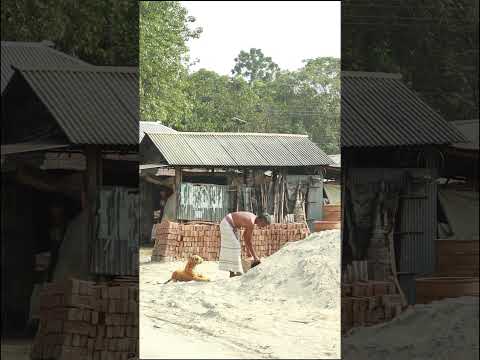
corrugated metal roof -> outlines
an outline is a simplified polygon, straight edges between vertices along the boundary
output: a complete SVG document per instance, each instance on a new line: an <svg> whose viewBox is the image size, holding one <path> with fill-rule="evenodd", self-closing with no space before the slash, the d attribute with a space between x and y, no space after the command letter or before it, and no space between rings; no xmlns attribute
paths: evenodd
<svg viewBox="0 0 480 360"><path fill-rule="evenodd" d="M452 126L428 105L413 91L402 82L400 75L379 73L342 72L341 120L341 145L345 147L394 146L438 144L448 144L465 141L461 133Z"/></svg>
<svg viewBox="0 0 480 360"><path fill-rule="evenodd" d="M68 147L68 144L54 143L27 142L21 143L9 144L1 145L1 154L2 156L6 155L22 153L28 152L32 152L44 150L55 149L59 148Z"/></svg>
<svg viewBox="0 0 480 360"><path fill-rule="evenodd" d="M161 122L151 121L140 121L139 134L139 138L140 142L141 142L146 132L151 133L176 133L177 131L160 123Z"/></svg>
<svg viewBox="0 0 480 360"><path fill-rule="evenodd" d="M145 137L152 141L155 146L165 159L170 166L200 166L251 167L297 167L328 165L334 163L328 156L304 135L250 133L198 133L179 132L167 134L153 134L147 133Z"/></svg>
<svg viewBox="0 0 480 360"><path fill-rule="evenodd" d="M139 118L138 113L138 73L136 68L114 67L91 67L37 68L18 68L17 72L29 85L61 127L70 141L75 144L124 145L138 145Z"/></svg>
<svg viewBox="0 0 480 360"><path fill-rule="evenodd" d="M464 143L457 143L453 145L454 147L467 150L479 150L479 122L478 118L473 120L459 120L451 122L454 127L461 132L468 142Z"/></svg>
<svg viewBox="0 0 480 360"><path fill-rule="evenodd" d="M23 66L28 67L49 66L61 68L64 66L93 66L84 62L77 58L68 55L54 49L44 42L32 43L34 42L15 42L1 41L1 92L2 94L7 85L14 73L12 66L17 67Z"/></svg>

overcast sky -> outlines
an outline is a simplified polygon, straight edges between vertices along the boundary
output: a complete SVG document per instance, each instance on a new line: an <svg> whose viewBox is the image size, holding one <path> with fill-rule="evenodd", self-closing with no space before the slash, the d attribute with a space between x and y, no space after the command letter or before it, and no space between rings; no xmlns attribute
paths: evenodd
<svg viewBox="0 0 480 360"><path fill-rule="evenodd" d="M266 1L181 1L190 14L197 19L193 26L204 28L200 38L189 41L191 59L200 59L199 63L193 67L193 71L202 68L216 71L221 74L229 74L234 65L234 59L241 50L248 50L252 48L260 48L266 56L270 56L282 69L294 70L302 67L302 60L315 57L328 56L340 58L340 29L341 25L340 8L340 1L280 1L276 2Z"/></svg>

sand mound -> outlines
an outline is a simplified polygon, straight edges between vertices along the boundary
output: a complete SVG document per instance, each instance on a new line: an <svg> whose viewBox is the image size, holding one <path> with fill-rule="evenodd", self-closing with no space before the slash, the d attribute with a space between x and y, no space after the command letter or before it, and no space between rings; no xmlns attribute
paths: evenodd
<svg viewBox="0 0 480 360"><path fill-rule="evenodd" d="M303 240L287 244L276 253L262 260L261 264L240 277L228 278L228 273L219 271L217 262L203 262L197 270L213 279L209 283L193 282L162 284L181 263L151 264L140 268L141 308L140 350L143 358L158 358L175 353L183 358L198 358L185 349L174 349L173 343L157 346L158 339L170 334L208 344L214 344L230 355L224 358L338 358L340 342L340 231L334 230L312 235ZM216 355L212 353L202 353L204 359Z"/></svg>
<svg viewBox="0 0 480 360"><path fill-rule="evenodd" d="M342 340L342 359L362 360L366 359L373 360L388 359L397 360L410 359L414 360L427 359L435 359L439 360L448 359L478 359L479 351L478 333L479 329L479 298L465 297L464 298L448 299L425 305L416 305L391 322L372 327L359 328L348 337Z"/></svg>
<svg viewBox="0 0 480 360"><path fill-rule="evenodd" d="M300 297L305 301L314 302L318 305L330 308L337 305L340 286L340 271L339 267L340 245L340 230L332 230L319 233L315 233L303 240L287 244L277 252L264 260L260 265L252 269L239 279L240 283L239 290L248 292L253 291L268 294L275 294L279 296Z"/></svg>

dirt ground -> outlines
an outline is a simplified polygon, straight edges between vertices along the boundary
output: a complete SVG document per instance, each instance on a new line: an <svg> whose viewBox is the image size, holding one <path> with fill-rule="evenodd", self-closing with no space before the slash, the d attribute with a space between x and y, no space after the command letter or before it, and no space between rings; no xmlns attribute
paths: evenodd
<svg viewBox="0 0 480 360"><path fill-rule="evenodd" d="M1 339L1 360L30 360L30 352L33 339Z"/></svg>
<svg viewBox="0 0 480 360"><path fill-rule="evenodd" d="M314 254L312 259L292 259L289 266L303 272L304 284L283 278L272 281L267 269L276 269L267 261L241 277L229 279L227 272L219 271L217 262L205 262L198 267L198 271L208 276L213 280L209 283L190 282L164 284L173 271L183 266L184 262L158 263L149 262L151 249L141 249L140 258L140 359L180 359L279 358L338 358L340 346L340 308L336 298L336 289L326 289L323 300L320 296L322 286L329 286L329 279L337 277L336 273L316 273L320 263L325 264L326 260ZM332 266L337 266L334 258L328 263ZM323 279L324 283L318 282L316 278Z"/></svg>

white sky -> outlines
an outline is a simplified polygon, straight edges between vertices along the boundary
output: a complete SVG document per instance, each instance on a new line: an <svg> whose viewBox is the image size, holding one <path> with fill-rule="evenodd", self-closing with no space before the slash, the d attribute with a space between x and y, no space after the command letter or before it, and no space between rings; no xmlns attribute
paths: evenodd
<svg viewBox="0 0 480 360"><path fill-rule="evenodd" d="M199 58L200 62L191 69L194 70L204 68L215 71L221 74L229 74L234 65L234 59L241 50L248 50L252 48L259 48L283 69L294 70L302 67L302 60L322 56L330 56L340 58L340 36L341 22L340 1L181 1L190 14L196 18L193 27L203 27L203 32L198 39L189 40L191 60Z"/></svg>

